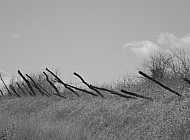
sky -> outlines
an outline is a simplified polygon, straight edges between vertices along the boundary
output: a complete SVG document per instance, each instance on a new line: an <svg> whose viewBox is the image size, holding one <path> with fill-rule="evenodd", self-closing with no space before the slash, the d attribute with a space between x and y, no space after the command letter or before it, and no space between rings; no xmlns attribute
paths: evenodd
<svg viewBox="0 0 190 140"><path fill-rule="evenodd" d="M58 69L64 82L70 82L77 79L72 72L77 72L87 81L91 83L105 83L118 80L127 73L138 74L137 66L153 51L162 50L167 50L167 46L175 45L180 48L188 49L190 45L190 20L189 16L190 10L190 1L188 0L116 0L0 0L0 70L9 74L9 76L14 75L18 75L16 70L20 70L24 73L36 73L44 71L46 67L53 71Z"/></svg>

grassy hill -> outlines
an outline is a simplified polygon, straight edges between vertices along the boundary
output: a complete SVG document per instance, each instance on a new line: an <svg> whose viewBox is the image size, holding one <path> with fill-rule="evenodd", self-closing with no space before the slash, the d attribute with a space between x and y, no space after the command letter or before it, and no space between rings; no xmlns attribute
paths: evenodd
<svg viewBox="0 0 190 140"><path fill-rule="evenodd" d="M37 97L39 98L30 97L10 99L5 99L0 101L0 136L3 138L21 140L48 140L52 139L57 140L63 139L64 140L138 140L186 140L190 138L190 98L185 98L180 100L178 97L171 96L170 98L163 100L152 102L144 99L134 100L129 100L121 98L119 99L103 99L98 97L92 98L82 97L71 100L67 99L62 99L55 97Z"/></svg>
<svg viewBox="0 0 190 140"><path fill-rule="evenodd" d="M25 75L18 71L23 80L21 81L13 81L7 88L7 92L0 99L0 139L13 140L186 140L190 139L190 97L188 80L189 78L188 68L184 73L184 69L176 67L174 61L164 61L167 60L171 60L172 56L166 59L164 54L164 59L154 59L153 67L149 67L152 71L152 76L149 78L137 77L137 80L133 77L124 77L122 81L117 82L114 86L106 84L99 87L88 84L81 76L76 73L74 73L89 89L84 89L64 83L58 76L47 69L48 74L44 73L29 75ZM171 71L166 71L165 67L159 67L154 63L157 62L163 66L163 64L156 60L160 60L163 62L171 62L173 70L177 73L171 73ZM158 83L152 82L151 78L163 84L164 86ZM185 74L186 80L184 78L182 74ZM127 92L122 92L123 89Z"/></svg>
<svg viewBox="0 0 190 140"><path fill-rule="evenodd" d="M105 91L101 91L105 98L98 96L94 96L78 90L79 97L70 91L66 90L63 90L59 87L60 92L65 98L53 95L54 96L43 96L35 89L36 96L25 95L19 91L19 87L15 88L17 92L21 97L17 97L11 90L13 96L5 96L0 99L0 138L3 139L26 140L61 140L59 139L68 140L147 140L185 140L190 139L190 114L189 110L190 106L190 97L188 92L181 92L182 97L177 96L155 84L149 83L143 83L130 88L124 87L130 91L134 91L144 96L152 97L154 100L143 99L139 98L131 99L124 98L117 95L109 94ZM42 82L43 78L39 79L39 74L35 80L35 81L39 83L51 93L53 89L52 87L47 85L47 81ZM107 85L107 89L112 89L112 88ZM118 85L113 90L117 91Z"/></svg>

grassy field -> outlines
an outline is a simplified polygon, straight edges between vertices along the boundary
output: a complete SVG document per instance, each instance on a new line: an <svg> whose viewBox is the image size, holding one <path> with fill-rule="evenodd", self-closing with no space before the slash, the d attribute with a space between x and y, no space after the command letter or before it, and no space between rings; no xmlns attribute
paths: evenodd
<svg viewBox="0 0 190 140"><path fill-rule="evenodd" d="M37 74L30 77L26 75L29 79L25 79L25 81L12 82L8 87L11 93L5 93L8 95L1 96L0 101L0 140L186 140L190 139L190 96L188 84L181 79L162 79L163 84L179 93L179 95L162 88L161 86L149 80L143 79L137 82L122 82L118 83L114 86L107 84L100 86L123 95L126 93L121 93L123 89L148 98L141 98L131 99L109 93L107 90L100 90L99 96L94 96L95 91L92 85L86 84L89 87L88 92L93 90L93 94L79 90L72 86L62 83L62 85L58 85L53 77ZM74 89L78 93L75 93L67 87ZM55 94L55 90L59 90L56 96ZM61 83L62 81L57 78L57 81ZM80 79L85 83L81 77ZM57 86L52 86L54 84ZM45 92L49 94L44 94Z"/></svg>
<svg viewBox="0 0 190 140"><path fill-rule="evenodd" d="M66 99L55 97L45 97L41 96L35 97L12 98L0 100L0 139L13 140L186 140L190 139L190 98L186 96L182 98L165 92L164 94L168 94L167 98L157 98L157 100L149 101L144 99L132 100L121 98L109 98L105 99L98 97L87 97L83 96L80 98Z"/></svg>

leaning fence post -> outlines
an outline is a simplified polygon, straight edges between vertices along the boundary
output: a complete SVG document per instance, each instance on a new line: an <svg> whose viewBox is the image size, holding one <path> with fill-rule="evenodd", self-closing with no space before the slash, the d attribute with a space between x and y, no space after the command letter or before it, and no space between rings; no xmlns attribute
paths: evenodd
<svg viewBox="0 0 190 140"><path fill-rule="evenodd" d="M75 72L73 74L80 78L82 82L86 85L92 90L93 90L99 94L102 98L106 98L96 89L95 88L94 86L88 84L80 75Z"/></svg>
<svg viewBox="0 0 190 140"><path fill-rule="evenodd" d="M1 75L1 72L0 74L0 78L4 85L10 96L12 96L11 92L10 91L6 85Z"/></svg>
<svg viewBox="0 0 190 140"><path fill-rule="evenodd" d="M26 75L32 82L34 86L42 95L43 97L44 95L44 94L41 90L37 85L33 79L27 74Z"/></svg>
<svg viewBox="0 0 190 140"><path fill-rule="evenodd" d="M2 96L4 96L3 92L4 91L0 90Z"/></svg>
<svg viewBox="0 0 190 140"><path fill-rule="evenodd" d="M22 92L26 95L26 94L17 81L16 83L19 89L21 89Z"/></svg>
<svg viewBox="0 0 190 140"><path fill-rule="evenodd" d="M24 77L22 73L18 70L18 73L26 83L30 89L33 94L36 95L36 94L33 89L28 80Z"/></svg>
<svg viewBox="0 0 190 140"><path fill-rule="evenodd" d="M169 88L156 80L152 78L144 73L140 71L139 70L139 74L140 74L145 77L151 80L162 87L175 94L176 94L176 95L181 97L182 95L175 91Z"/></svg>
<svg viewBox="0 0 190 140"><path fill-rule="evenodd" d="M46 67L46 70L54 76L57 80L57 82L61 83L62 84L67 88L70 87L68 88L73 88L80 91L87 93L93 96L99 96L89 91L75 87L71 85L66 84L58 77L52 72L48 69Z"/></svg>
<svg viewBox="0 0 190 140"><path fill-rule="evenodd" d="M28 93L32 96L34 95L27 89L27 88L23 82L22 83L22 84Z"/></svg>
<svg viewBox="0 0 190 140"><path fill-rule="evenodd" d="M190 85L190 80L186 78L184 78L182 79Z"/></svg>
<svg viewBox="0 0 190 140"><path fill-rule="evenodd" d="M63 96L62 96L54 84L49 80L48 75L44 72L43 72L46 77L46 79L49 83L54 89L57 93L58 94L53 94L59 96L60 97L67 98Z"/></svg>
<svg viewBox="0 0 190 140"><path fill-rule="evenodd" d="M12 87L14 86L10 84L9 87L13 90L11 91L15 92L15 94L19 97L21 97L16 91L14 87Z"/></svg>

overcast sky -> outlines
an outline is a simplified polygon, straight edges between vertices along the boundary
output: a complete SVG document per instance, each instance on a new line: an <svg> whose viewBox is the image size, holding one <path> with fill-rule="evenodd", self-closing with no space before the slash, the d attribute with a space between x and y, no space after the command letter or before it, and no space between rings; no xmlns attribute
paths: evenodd
<svg viewBox="0 0 190 140"><path fill-rule="evenodd" d="M0 0L0 69L10 74L16 75L18 69L24 73L41 72L47 67L53 71L58 68L60 70L63 80L70 81L74 77L71 73L76 72L80 74L89 82L101 83L119 79L123 75L127 72L138 74L137 67L144 57L148 56L150 52L154 50L165 49L166 46L173 44L186 49L190 46L190 20L189 16L190 12L190 0Z"/></svg>

